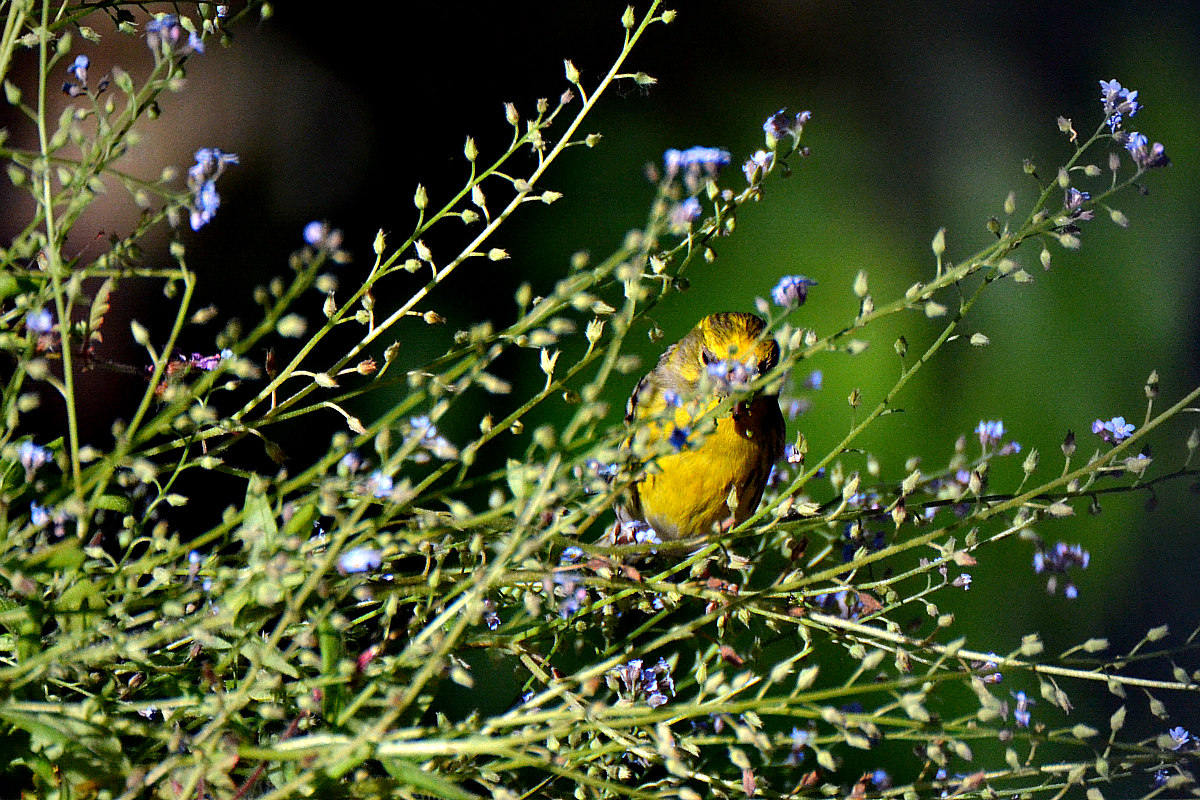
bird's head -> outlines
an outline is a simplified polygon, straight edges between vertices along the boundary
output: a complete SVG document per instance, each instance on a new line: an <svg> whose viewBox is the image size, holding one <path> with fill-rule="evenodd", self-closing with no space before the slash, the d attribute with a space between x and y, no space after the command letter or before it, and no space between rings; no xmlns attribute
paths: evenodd
<svg viewBox="0 0 1200 800"><path fill-rule="evenodd" d="M750 383L776 366L780 353L778 342L766 335L766 323L756 315L737 312L721 312L706 316L697 325L678 345L672 359L686 380L694 385L706 374L717 392L724 394L733 388Z"/></svg>

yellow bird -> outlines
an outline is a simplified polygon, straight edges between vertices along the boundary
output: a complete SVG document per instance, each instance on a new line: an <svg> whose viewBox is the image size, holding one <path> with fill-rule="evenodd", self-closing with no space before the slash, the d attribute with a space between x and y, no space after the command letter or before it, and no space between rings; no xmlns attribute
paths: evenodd
<svg viewBox="0 0 1200 800"><path fill-rule="evenodd" d="M625 447L640 447L639 455L667 451L631 488L625 501L617 510L618 522L642 521L652 527L661 540L688 539L709 535L715 530L724 531L748 518L757 508L773 464L781 457L785 446L785 426L776 395L759 393L734 404L730 412L697 429L702 417L734 391L774 368L779 360L779 345L766 334L766 322L751 313L723 312L706 316L685 337L665 351L656 367L639 382L627 404L626 422L645 421Z"/></svg>

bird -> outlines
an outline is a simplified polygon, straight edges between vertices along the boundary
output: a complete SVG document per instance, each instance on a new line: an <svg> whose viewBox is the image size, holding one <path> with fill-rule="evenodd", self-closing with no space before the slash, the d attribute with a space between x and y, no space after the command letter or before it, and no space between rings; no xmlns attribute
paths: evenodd
<svg viewBox="0 0 1200 800"><path fill-rule="evenodd" d="M722 312L706 316L680 340L666 349L655 368L640 380L628 401L625 420L633 429L622 447L632 455L655 463L633 482L617 506L615 536L630 522L646 523L661 541L699 539L724 531L747 519L757 509L773 465L784 453L786 429L776 395L761 390L735 403L711 424L712 412L722 401L778 365L780 351L778 343L767 334L767 322L752 313Z"/></svg>

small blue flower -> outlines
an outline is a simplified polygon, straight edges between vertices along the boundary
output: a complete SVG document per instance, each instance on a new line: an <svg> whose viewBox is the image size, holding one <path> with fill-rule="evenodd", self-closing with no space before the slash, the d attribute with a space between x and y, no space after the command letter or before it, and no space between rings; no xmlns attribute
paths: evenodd
<svg viewBox="0 0 1200 800"><path fill-rule="evenodd" d="M806 746L810 737L810 732L807 730L802 730L797 727L793 727L790 733L791 745L793 749L798 749Z"/></svg>
<svg viewBox="0 0 1200 800"><path fill-rule="evenodd" d="M414 460L421 462L428 461L430 454L439 458L446 459L456 457L458 450L450 441L440 434L430 417L426 415L419 415L410 418L408 422L409 429L408 438L417 440L423 450L413 456Z"/></svg>
<svg viewBox="0 0 1200 800"><path fill-rule="evenodd" d="M1031 699L1022 691L1016 691L1011 693L1015 700L1014 719L1019 727L1029 727L1031 720L1031 714L1028 708L1036 702Z"/></svg>
<svg viewBox="0 0 1200 800"><path fill-rule="evenodd" d="M197 231L205 225L212 221L220 205L220 198L216 190L214 182L210 180L204 182L195 196L195 205L190 214L190 224L193 230Z"/></svg>
<svg viewBox="0 0 1200 800"><path fill-rule="evenodd" d="M628 541L637 544L662 544L661 540L655 530L645 522L638 520L625 520L620 523L621 530L618 535L618 541L624 542Z"/></svg>
<svg viewBox="0 0 1200 800"><path fill-rule="evenodd" d="M239 164L240 160L237 154L225 152L218 148L199 148L195 155L196 165L214 177L226 166Z"/></svg>
<svg viewBox="0 0 1200 800"><path fill-rule="evenodd" d="M215 181L209 180L203 184L197 197L198 205L203 212L210 218L214 215L219 208L220 204L220 198L216 190Z"/></svg>
<svg viewBox="0 0 1200 800"><path fill-rule="evenodd" d="M690 433L689 429L685 427L674 427L669 437L668 441L675 450L678 451L687 446L688 440Z"/></svg>
<svg viewBox="0 0 1200 800"><path fill-rule="evenodd" d="M791 309L803 305L806 300L809 287L817 285L816 281L801 275L787 275L780 279L772 291L772 300L778 306Z"/></svg>
<svg viewBox="0 0 1200 800"><path fill-rule="evenodd" d="M619 521L612 537L612 544L623 546L639 544L662 544L661 540L654 528L645 522L640 520L623 519ZM651 553L657 552L651 549Z"/></svg>
<svg viewBox="0 0 1200 800"><path fill-rule="evenodd" d="M177 16L173 14L160 14L146 24L146 32L160 33L171 29L178 25L179 21Z"/></svg>
<svg viewBox="0 0 1200 800"><path fill-rule="evenodd" d="M1047 583L1047 591L1052 594L1057 590L1058 575L1066 575L1071 568L1086 569L1090 563L1090 553L1082 548L1080 544L1070 545L1059 541L1053 548L1047 550L1039 546L1033 557L1033 567L1036 573L1050 573ZM1078 589L1073 583L1067 582L1064 588L1064 596L1068 599L1075 599L1078 595Z"/></svg>
<svg viewBox="0 0 1200 800"><path fill-rule="evenodd" d="M1096 419L1092 424L1092 432L1098 435L1106 442L1118 443L1130 437L1135 429L1135 425L1126 422L1123 416L1117 416L1107 421Z"/></svg>
<svg viewBox="0 0 1200 800"><path fill-rule="evenodd" d="M798 416L808 411L812 406L811 401L806 398L793 398L788 401L787 410L788 419L794 419Z"/></svg>
<svg viewBox="0 0 1200 800"><path fill-rule="evenodd" d="M591 458L584 462L584 469L589 477L594 477L606 483L611 483L619 473L619 468L617 464L613 463L605 463L595 458ZM589 493L594 493L599 490L585 487L585 491Z"/></svg>
<svg viewBox="0 0 1200 800"><path fill-rule="evenodd" d="M730 152L722 148L714 147L695 146L683 152L683 166L697 166L710 172L714 172L729 164L731 160Z"/></svg>
<svg viewBox="0 0 1200 800"><path fill-rule="evenodd" d="M437 429L429 416L425 415L412 416L409 420L409 426L414 434L418 434L421 438L426 440L434 438L438 436Z"/></svg>
<svg viewBox="0 0 1200 800"><path fill-rule="evenodd" d="M1003 421L997 420L994 421L981 421L975 429L975 433L978 434L981 446L986 447L991 444L999 443L1005 432Z"/></svg>
<svg viewBox="0 0 1200 800"><path fill-rule="evenodd" d="M336 254L343 241L343 234L341 230L332 228L326 221L313 221L304 226L303 237L306 243L315 248Z"/></svg>
<svg viewBox="0 0 1200 800"><path fill-rule="evenodd" d="M1092 198L1090 193L1071 187L1066 190L1064 202L1064 206L1067 211L1071 212L1073 219L1090 220L1093 216L1093 212L1089 210L1085 210L1081 207Z"/></svg>
<svg viewBox="0 0 1200 800"><path fill-rule="evenodd" d="M215 183L227 166L239 164L239 159L236 154L224 152L217 148L200 148L195 155L195 163L188 171L188 186L192 194L192 207L190 213L190 223L193 230L197 230L212 221L221 201L216 189Z"/></svg>
<svg viewBox="0 0 1200 800"><path fill-rule="evenodd" d="M1114 79L1109 81L1099 80L1101 91L1101 100L1110 130L1116 132L1121 126L1124 115L1134 116L1142 107L1137 100L1138 91L1123 88L1119 82Z"/></svg>
<svg viewBox="0 0 1200 800"><path fill-rule="evenodd" d="M378 469L368 476L366 486L368 492L373 496L377 498L386 498L390 496L394 488L394 482L392 478Z"/></svg>
<svg viewBox="0 0 1200 800"><path fill-rule="evenodd" d="M764 133L775 138L776 140L786 134L788 130L788 120L786 116L786 107L780 109L769 117L762 125Z"/></svg>
<svg viewBox="0 0 1200 800"><path fill-rule="evenodd" d="M360 573L378 569L382 564L382 555L379 550L367 547L357 547L340 554L338 561L338 568L343 574Z"/></svg>
<svg viewBox="0 0 1200 800"><path fill-rule="evenodd" d="M198 574L204 559L203 554L196 550L191 550L188 554L188 562L189 566L188 575L188 583L193 582Z"/></svg>
<svg viewBox="0 0 1200 800"><path fill-rule="evenodd" d="M722 359L707 364L706 374L719 391L728 391L734 389L747 387L757 376L757 370L744 362L736 359Z"/></svg>
<svg viewBox="0 0 1200 800"><path fill-rule="evenodd" d="M329 228L327 223L320 221L311 221L305 227L303 231L303 237L306 243L313 247L321 247L328 232Z"/></svg>
<svg viewBox="0 0 1200 800"><path fill-rule="evenodd" d="M87 71L90 65L90 60L87 55L81 54L76 56L72 63L68 67L66 72L81 84L86 86L87 80Z"/></svg>
<svg viewBox="0 0 1200 800"><path fill-rule="evenodd" d="M561 619L567 619L582 609L588 598L587 590L578 571L555 571L550 578L542 583L549 597L559 598L558 614Z"/></svg>
<svg viewBox="0 0 1200 800"><path fill-rule="evenodd" d="M183 29L176 14L160 14L146 24L145 29L147 45L156 55L173 48L179 41L183 33Z"/></svg>
<svg viewBox="0 0 1200 800"><path fill-rule="evenodd" d="M40 309L28 313L25 318L25 325L28 330L41 334L49 333L53 329L54 321L53 317L49 311L45 309Z"/></svg>
<svg viewBox="0 0 1200 800"><path fill-rule="evenodd" d="M672 233L682 234L688 231L692 223L702 215L702 211L699 200L693 196L686 199L672 208L668 219L669 227Z"/></svg>
<svg viewBox="0 0 1200 800"><path fill-rule="evenodd" d="M730 164L730 153L725 149L713 147L696 146L686 150L670 149L664 152L665 181L670 182L681 175L688 194L695 194L702 186L701 176L706 176L711 179L716 177L722 167Z"/></svg>
<svg viewBox="0 0 1200 800"><path fill-rule="evenodd" d="M202 371L212 371L216 369L222 361L232 357L232 352L224 349L222 352L214 355L207 355L200 353L192 353L188 363L193 368Z"/></svg>
<svg viewBox="0 0 1200 800"><path fill-rule="evenodd" d="M363 466L363 460L356 451L348 451L339 461L339 469L352 473L356 472Z"/></svg>
<svg viewBox="0 0 1200 800"><path fill-rule="evenodd" d="M31 473L52 459L53 455L49 449L35 444L29 439L21 443L18 449L18 459L27 472Z"/></svg>
<svg viewBox="0 0 1200 800"><path fill-rule="evenodd" d="M693 221L698 218L702 213L699 201L696 197L689 197L679 205L679 215L689 221Z"/></svg>
<svg viewBox="0 0 1200 800"><path fill-rule="evenodd" d="M1132 132L1129 136L1125 146L1134 161L1140 168L1147 169L1164 167L1170 165L1170 160L1165 151L1165 147L1160 143L1156 142L1151 146L1146 136L1137 132Z"/></svg>
<svg viewBox="0 0 1200 800"><path fill-rule="evenodd" d="M1191 738L1191 733L1181 726L1178 726L1171 729L1167 732L1172 741L1171 750L1178 750L1188 743Z"/></svg>
<svg viewBox="0 0 1200 800"><path fill-rule="evenodd" d="M48 508L31 502L30 507L30 523L39 529L50 522L51 516Z"/></svg>
<svg viewBox="0 0 1200 800"><path fill-rule="evenodd" d="M729 151L722 148L699 146L695 146L685 150L669 149L664 152L664 164L668 179L672 178L681 171L696 170L702 170L714 175L720 168L729 164L731 159Z"/></svg>
<svg viewBox="0 0 1200 800"><path fill-rule="evenodd" d="M642 696L651 709L656 708L668 702L668 695L674 696L675 688L668 663L661 657L653 667L643 668L643 659L633 659L613 671L625 690L624 694L631 700Z"/></svg>
<svg viewBox="0 0 1200 800"><path fill-rule="evenodd" d="M753 185L759 183L763 175L771 171L775 163L775 153L759 149L743 164L743 171L749 184Z"/></svg>
<svg viewBox="0 0 1200 800"><path fill-rule="evenodd" d="M674 148L670 148L664 152L664 167L667 174L668 178L674 177L683 165L683 151Z"/></svg>
<svg viewBox="0 0 1200 800"><path fill-rule="evenodd" d="M802 111L793 116L788 115L785 107L772 115L764 122L763 129L767 148L774 151L782 139L789 136L792 141L792 146L789 150L794 150L799 141L805 125L811 118L811 111Z"/></svg>

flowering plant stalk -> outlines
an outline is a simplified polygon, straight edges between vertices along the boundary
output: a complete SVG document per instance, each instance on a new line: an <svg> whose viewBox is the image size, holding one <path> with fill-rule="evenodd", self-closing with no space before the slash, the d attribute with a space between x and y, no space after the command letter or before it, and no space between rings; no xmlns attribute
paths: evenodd
<svg viewBox="0 0 1200 800"><path fill-rule="evenodd" d="M0 143L11 182L28 191L35 211L0 259L0 343L5 365L0 459L0 736L11 784L39 797L637 797L1065 795L1192 788L1198 746L1184 726L1126 739L1127 695L1148 696L1153 714L1195 699L1195 635L1174 646L1160 627L1122 654L1095 638L1052 658L1035 634L1003 654L956 623L954 605L1002 541L1027 541L1034 575L1069 600L1093 556L1081 543L1042 539L1049 528L1068 538L1073 514L1101 497L1194 480L1195 430L1182 458L1155 466L1146 445L1195 404L1200 386L1160 410L1157 374L1147 379L1145 417L1087 420L1096 445L1082 462L1069 432L1054 467L1010 437L1001 420L983 420L935 470L913 461L893 476L859 448L863 434L893 410L912 379L956 338L982 294L1001 282L1029 283L1018 249L1049 270L1055 246L1075 250L1098 210L1123 228L1129 221L1109 204L1169 163L1164 146L1126 128L1142 107L1136 91L1101 80L1101 120L1087 139L1059 120L1072 152L1048 180L1027 163L1040 192L1023 214L1010 194L987 247L954 262L944 230L934 236L929 278L877 304L864 271L852 281L859 312L835 331L802 328L792 320L831 283L788 274L756 305L782 348L778 366L761 376L730 360L710 365L700 384L725 398L691 426L646 447L638 429L664 419L623 421L610 402L645 370L629 347L633 336L658 332L649 312L675 299L744 213L766 213L771 183L803 167L809 111L772 113L763 126L764 144L735 170L729 150L703 145L666 152L645 222L604 259L577 258L554 286L521 285L513 309L459 330L445 353L416 364L399 347L400 334L444 323L442 288L452 274L510 259L496 234L530 203L554 205L553 166L565 150L599 144L586 121L610 87L655 80L626 66L646 32L676 17L657 0L620 17L621 52L594 84L569 60L557 100L504 108L512 139L501 148L466 139L463 186L441 201L420 185L412 193L417 222L401 241L377 234L361 270L343 233L324 221L307 225L287 272L254 292L260 317L246 326L230 319L205 352L179 352L221 310L192 308L198 280L177 237L168 268L141 265L136 244L161 226L200 232L221 214L220 179L242 160L212 143L198 144L194 166L149 182L125 171L122 162L205 43L268 6L199 5L193 14L149 14L140 2L93 6L10 3L0 53L7 100L37 133L32 150ZM778 392L791 418L818 399L823 377L808 362L861 354L882 319L915 311L935 331L919 354L897 339L898 378L872 406L857 390L848 401L860 415L833 449L815 453L797 431L753 516L700 542L666 542L642 521L615 522L611 507L665 454L702 444L714 421L755 391ZM144 376L146 387L134 407L114 410L111 443L82 441L77 374L100 363L101 337L127 336L146 353L143 365L105 364ZM135 227L94 257L69 254L66 237L100 190L119 184L144 213ZM174 306L166 334L134 321L128 333L105 326L111 292L122 281L158 282ZM97 12L148 43L150 65L140 73L96 65L76 44ZM297 419L329 439L327 453L268 472L260 455L282 464ZM1070 717L1072 692L1101 684L1119 703L1104 719ZM38 90L28 99L7 76L19 50L37 55ZM38 429L32 411L55 394L65 409L62 431ZM187 497L182 478L213 473L237 486ZM992 464L1022 458L1017 486L991 486ZM197 527L184 512L197 503L227 508L218 525ZM371 395L391 398L388 410L363 420L352 409ZM500 377L501 357L522 362L534 386ZM456 441L447 423L469 416L477 432ZM425 282L399 302L384 301L416 276ZM59 89L69 101L55 124L49 113ZM1144 669L1149 660L1172 665L1170 679Z"/></svg>

